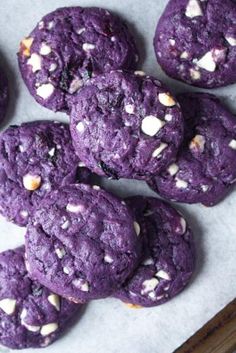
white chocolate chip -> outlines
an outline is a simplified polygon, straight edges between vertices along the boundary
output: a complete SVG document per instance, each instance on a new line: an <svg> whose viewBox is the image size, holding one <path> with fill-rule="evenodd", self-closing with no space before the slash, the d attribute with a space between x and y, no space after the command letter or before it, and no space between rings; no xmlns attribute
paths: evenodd
<svg viewBox="0 0 236 353"><path fill-rule="evenodd" d="M107 263L112 263L113 261L113 260L109 255L105 255L104 257L104 261Z"/></svg>
<svg viewBox="0 0 236 353"><path fill-rule="evenodd" d="M29 59L28 58L27 65L30 65L32 68L32 72L34 73L40 70L41 70L42 65L41 67L42 60L40 56L38 55L39 54L33 53Z"/></svg>
<svg viewBox="0 0 236 353"><path fill-rule="evenodd" d="M169 122L172 121L173 116L170 114L166 114L164 118L165 120Z"/></svg>
<svg viewBox="0 0 236 353"><path fill-rule="evenodd" d="M174 106L176 103L174 99L170 94L171 93L159 93L158 98L161 104L165 106L170 107Z"/></svg>
<svg viewBox="0 0 236 353"><path fill-rule="evenodd" d="M189 55L187 51L185 51L181 53L180 58L183 59L187 59Z"/></svg>
<svg viewBox="0 0 236 353"><path fill-rule="evenodd" d="M42 21L40 21L38 25L39 30L43 29L44 27L44 22Z"/></svg>
<svg viewBox="0 0 236 353"><path fill-rule="evenodd" d="M153 151L152 156L154 158L159 157L162 152L162 151L166 149L168 145L165 143L161 143L160 146Z"/></svg>
<svg viewBox="0 0 236 353"><path fill-rule="evenodd" d="M14 313L15 312L16 304L16 300L14 299L9 298L5 298L5 299L0 300L0 308L8 315L10 315Z"/></svg>
<svg viewBox="0 0 236 353"><path fill-rule="evenodd" d="M148 115L150 116L146 116L142 121L141 128L142 132L149 136L155 136L159 131L165 124L165 122L152 115Z"/></svg>
<svg viewBox="0 0 236 353"><path fill-rule="evenodd" d="M55 248L55 252L58 258L61 259L65 256L66 252L65 252L64 248L59 249L58 247L56 250Z"/></svg>
<svg viewBox="0 0 236 353"><path fill-rule="evenodd" d="M84 210L84 206L80 204L74 205L76 204L69 204L71 203L67 204L66 209L68 212L75 213L82 213Z"/></svg>
<svg viewBox="0 0 236 353"><path fill-rule="evenodd" d="M77 131L81 133L84 132L84 126L83 122L79 122L76 127Z"/></svg>
<svg viewBox="0 0 236 353"><path fill-rule="evenodd" d="M85 163L81 162L79 162L78 166L81 167L85 167Z"/></svg>
<svg viewBox="0 0 236 353"><path fill-rule="evenodd" d="M182 216L180 219L180 223L182 230L182 234L185 234L187 227L187 225L185 220Z"/></svg>
<svg viewBox="0 0 236 353"><path fill-rule="evenodd" d="M190 18L199 17L197 16L202 16L203 14L201 7L198 1L199 0L189 0L189 1L186 8L185 15Z"/></svg>
<svg viewBox="0 0 236 353"><path fill-rule="evenodd" d="M111 39L112 42L115 42L116 41L116 37L114 36L112 36ZM137 61L139 60L136 60L136 56L135 59L135 61Z"/></svg>
<svg viewBox="0 0 236 353"><path fill-rule="evenodd" d="M41 183L41 177L37 175L26 174L23 178L23 182L24 188L30 191L32 191L36 190L40 187Z"/></svg>
<svg viewBox="0 0 236 353"><path fill-rule="evenodd" d="M216 69L216 64L214 60L212 51L209 51L201 58L196 62L197 66L203 69L204 69L209 72L214 72Z"/></svg>
<svg viewBox="0 0 236 353"><path fill-rule="evenodd" d="M30 57L30 50L34 40L34 38L30 37L26 37L28 38L24 38L21 42L21 47L23 48L22 51L23 55L27 57Z"/></svg>
<svg viewBox="0 0 236 353"><path fill-rule="evenodd" d="M41 44L41 47L39 53L44 56L49 55L51 52L52 51L50 46L44 42Z"/></svg>
<svg viewBox="0 0 236 353"><path fill-rule="evenodd" d="M26 218L27 218L29 214L28 215L28 211L24 210L20 211L20 213L21 217Z"/></svg>
<svg viewBox="0 0 236 353"><path fill-rule="evenodd" d="M52 72L56 70L57 66L57 64L55 63L51 63L49 69L50 72Z"/></svg>
<svg viewBox="0 0 236 353"><path fill-rule="evenodd" d="M156 274L157 277L167 280L170 280L171 279L169 274L165 271L163 270L159 270Z"/></svg>
<svg viewBox="0 0 236 353"><path fill-rule="evenodd" d="M69 275L70 272L68 268L67 267L63 267L63 272L67 275Z"/></svg>
<svg viewBox="0 0 236 353"><path fill-rule="evenodd" d="M43 325L41 328L40 332L42 336L46 336L54 332L58 329L58 324L56 323L48 323L50 324Z"/></svg>
<svg viewBox="0 0 236 353"><path fill-rule="evenodd" d="M155 292L153 291L152 291L148 293L148 295L151 299L155 300L156 298Z"/></svg>
<svg viewBox="0 0 236 353"><path fill-rule="evenodd" d="M50 83L47 83L40 85L36 90L37 95L44 99L47 99L53 94L54 90L54 86Z"/></svg>
<svg viewBox="0 0 236 353"><path fill-rule="evenodd" d="M149 265L153 265L154 264L154 260L152 258L149 258L145 259L142 263L142 265L146 266Z"/></svg>
<svg viewBox="0 0 236 353"><path fill-rule="evenodd" d="M54 26L54 21L50 21L47 26L47 27L50 31Z"/></svg>
<svg viewBox="0 0 236 353"><path fill-rule="evenodd" d="M55 151L56 151L55 147L51 148L48 152L49 156L53 157L55 155Z"/></svg>
<svg viewBox="0 0 236 353"><path fill-rule="evenodd" d="M203 192L207 192L209 190L209 186L207 185L201 185L201 188Z"/></svg>
<svg viewBox="0 0 236 353"><path fill-rule="evenodd" d="M95 190L100 190L101 189L100 186L96 185L94 185L91 187Z"/></svg>
<svg viewBox="0 0 236 353"><path fill-rule="evenodd" d="M31 325L27 324L24 320L26 318L27 314L27 311L24 307L23 309L20 316L22 326L23 325L28 330L32 332L38 332L40 330L40 326Z"/></svg>
<svg viewBox="0 0 236 353"><path fill-rule="evenodd" d="M156 288L159 283L159 280L156 278L151 278L153 279L145 280L142 284L142 286L143 288L141 292L142 295L152 291Z"/></svg>
<svg viewBox="0 0 236 353"><path fill-rule="evenodd" d="M91 50L95 49L95 45L90 43L84 43L82 46L83 50L87 52Z"/></svg>
<svg viewBox="0 0 236 353"><path fill-rule="evenodd" d="M135 113L134 112L134 108L135 108L133 104L127 104L127 106L126 104L124 108L126 112L126 113L131 114Z"/></svg>
<svg viewBox="0 0 236 353"><path fill-rule="evenodd" d="M69 228L69 222L67 219L61 226L62 229L65 230Z"/></svg>
<svg viewBox="0 0 236 353"><path fill-rule="evenodd" d="M74 286L78 288L82 291L84 292L88 292L89 290L89 285L87 281L82 279L76 278L78 279L73 280L72 282Z"/></svg>
<svg viewBox="0 0 236 353"><path fill-rule="evenodd" d="M140 225L136 222L134 222L134 225L133 223L135 231L137 235L138 236L139 236L141 229L140 230Z"/></svg>
<svg viewBox="0 0 236 353"><path fill-rule="evenodd" d="M190 75L193 80L199 80L201 77L201 72L200 74L199 70L193 69L191 67L190 71Z"/></svg>
<svg viewBox="0 0 236 353"><path fill-rule="evenodd" d="M50 303L51 304L55 307L57 311L60 311L60 300L59 296L55 294L52 294L48 296L48 300Z"/></svg>
<svg viewBox="0 0 236 353"><path fill-rule="evenodd" d="M174 163L170 165L167 170L171 176L172 176L176 175L179 169L178 165Z"/></svg>
<svg viewBox="0 0 236 353"><path fill-rule="evenodd" d="M84 27L79 29L75 32L80 35L81 34L86 30Z"/></svg>
<svg viewBox="0 0 236 353"><path fill-rule="evenodd" d="M169 42L171 46L174 46L176 43L177 42L173 39L169 39Z"/></svg>
<svg viewBox="0 0 236 353"><path fill-rule="evenodd" d="M196 135L192 140L193 141L191 141L189 146L191 150L202 153L204 151L205 145L206 140L204 136L200 135Z"/></svg>
<svg viewBox="0 0 236 353"><path fill-rule="evenodd" d="M79 90L83 85L83 81L81 79L75 78L71 83L69 89L69 93L72 94L73 94Z"/></svg>
<svg viewBox="0 0 236 353"><path fill-rule="evenodd" d="M236 46L236 38L235 38L228 36L226 37L225 38L230 45L232 46Z"/></svg>
<svg viewBox="0 0 236 353"><path fill-rule="evenodd" d="M232 139L229 144L229 147L235 150L236 150L236 140L234 139Z"/></svg>
<svg viewBox="0 0 236 353"><path fill-rule="evenodd" d="M144 76L147 74L145 72L140 70L136 70L135 72L134 70L134 74L138 76Z"/></svg>
<svg viewBox="0 0 236 353"><path fill-rule="evenodd" d="M22 321L22 325L27 328L28 331L34 332L38 332L40 330L40 326L32 325L28 325L27 323L23 322Z"/></svg>
<svg viewBox="0 0 236 353"><path fill-rule="evenodd" d="M188 183L185 181L178 178L176 178L176 187L182 189L184 189L188 187Z"/></svg>

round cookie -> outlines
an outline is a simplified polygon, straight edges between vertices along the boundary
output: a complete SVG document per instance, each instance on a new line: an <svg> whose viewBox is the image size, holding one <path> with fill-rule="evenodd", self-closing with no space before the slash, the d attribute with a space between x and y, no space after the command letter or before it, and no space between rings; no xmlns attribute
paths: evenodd
<svg viewBox="0 0 236 353"><path fill-rule="evenodd" d="M188 283L192 275L195 265L195 251L192 233L185 220L176 210L167 203L158 199L137 196L126 199L127 205L131 207L134 211L135 216L141 226L141 236L143 239L143 251L144 257L142 262L131 277L127 280L120 290L117 291L114 296L120 299L132 307L149 307L159 305L168 301L182 291Z"/></svg>
<svg viewBox="0 0 236 353"><path fill-rule="evenodd" d="M154 44L157 60L167 74L171 77L199 87L212 88L225 86L236 82L236 28L235 24L236 12L236 3L231 0L208 0L204 1L196 0L170 0L165 10L158 23L154 40Z"/></svg>
<svg viewBox="0 0 236 353"><path fill-rule="evenodd" d="M169 92L165 86L156 79L145 75L139 71L133 73L129 72L114 71L92 79L85 87L83 87L73 101L71 112L71 119L70 128L76 152L85 165L98 174L117 179L122 177L127 178L146 179L164 169L174 158L183 136L183 118L179 105Z"/></svg>
<svg viewBox="0 0 236 353"><path fill-rule="evenodd" d="M68 301L51 292L50 290L30 278L26 269L24 257L24 248L23 246L13 250L9 250L1 253L0 258L0 343L10 348L15 349L46 347L54 341L58 339L78 310L81 306Z"/></svg>
<svg viewBox="0 0 236 353"><path fill-rule="evenodd" d="M207 206L213 206L223 199L229 191L236 178L236 119L234 115L227 110L215 96L203 93L181 94L178 98L185 118L186 126L184 142L178 153L175 163L171 164L165 171L153 178L150 184L161 196L174 201L189 203L201 203Z"/></svg>
<svg viewBox="0 0 236 353"><path fill-rule="evenodd" d="M9 99L8 82L6 77L1 68L0 70L0 124L5 117L7 109Z"/></svg>
<svg viewBox="0 0 236 353"><path fill-rule="evenodd" d="M45 195L52 189L55 189L62 185L79 181L87 182L90 173L86 168L80 168L81 164L78 158L75 154L71 140L70 132L67 124L50 121L35 121L37 122L25 123L20 126L11 126L7 130L0 134L0 213L9 220L21 226L25 226L34 209Z"/></svg>
<svg viewBox="0 0 236 353"><path fill-rule="evenodd" d="M55 292L75 302L83 302L93 299L106 297L118 289L136 267L140 256L140 242L138 236L140 232L140 226L134 221L132 212L119 200L96 186L92 187L87 185L70 185L50 193L41 203L28 226L26 237L26 250L30 274L40 282Z"/></svg>
<svg viewBox="0 0 236 353"><path fill-rule="evenodd" d="M134 69L138 61L137 49L132 36L129 31L126 25L119 17L112 14L105 9L97 8L66 7L58 9L42 18L42 19L28 37L22 40L18 54L19 64L22 76L31 94L36 100L40 104L54 111L68 111L68 101L84 84L90 78L103 72L108 72L113 69Z"/></svg>

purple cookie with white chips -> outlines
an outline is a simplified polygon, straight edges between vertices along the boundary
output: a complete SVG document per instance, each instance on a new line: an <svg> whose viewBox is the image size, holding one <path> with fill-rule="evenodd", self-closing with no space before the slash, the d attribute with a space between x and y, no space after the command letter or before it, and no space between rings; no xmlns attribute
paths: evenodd
<svg viewBox="0 0 236 353"><path fill-rule="evenodd" d="M24 256L25 250L23 246L16 249L7 251L0 253L0 343L5 346L14 349L35 348L46 347L61 336L62 332L70 325L72 319L81 307L60 297L52 292L48 289L29 277L26 267Z"/></svg>
<svg viewBox="0 0 236 353"><path fill-rule="evenodd" d="M0 124L5 117L7 109L9 99L8 82L6 77L2 69L0 69Z"/></svg>
<svg viewBox="0 0 236 353"><path fill-rule="evenodd" d="M87 182L91 174L81 163L76 155L71 141L71 137L68 125L62 123L50 121L34 121L36 122L25 123L20 126L12 126L0 134L0 213L9 220L21 226L27 225L29 219L35 208L50 190L56 189L62 185L73 183L78 181Z"/></svg>
<svg viewBox="0 0 236 353"><path fill-rule="evenodd" d="M149 185L163 197L177 202L194 203L201 203L207 206L213 206L222 200L230 190L236 179L236 117L213 95L202 93L183 94L178 97L185 119L186 126L184 142L179 151L175 162L169 166L166 171L154 177Z"/></svg>
<svg viewBox="0 0 236 353"><path fill-rule="evenodd" d="M134 69L138 61L138 54L133 38L124 22L117 16L104 9L98 8L67 7L60 8L42 18L30 35L21 42L20 49L18 54L19 64L22 76L31 94L37 102L49 109L56 111L68 111L68 101L84 84L87 80L96 75L115 69Z"/></svg>
<svg viewBox="0 0 236 353"><path fill-rule="evenodd" d="M195 267L195 250L192 233L184 218L171 206L167 203L159 199L137 196L126 199L127 205L131 207L134 211L135 216L141 227L141 237L143 241L143 251L144 257L142 262L131 277L125 282L121 289L116 292L114 296L120 299L132 307L150 307L162 304L168 301L182 291L189 282Z"/></svg>
<svg viewBox="0 0 236 353"><path fill-rule="evenodd" d="M235 22L236 14L236 1L228 0L223 1L219 0L170 0L158 23L154 40L154 46L158 62L166 73L173 78L199 87L212 88L225 86L236 82L236 26Z"/></svg>
<svg viewBox="0 0 236 353"><path fill-rule="evenodd" d="M112 71L112 72L98 76L90 81L86 86L81 89L77 96L73 99L70 128L76 153L89 169L100 175L106 176L114 179L125 178L147 179L164 169L175 157L183 136L183 119L179 104L164 85L156 79L145 75L141 71L132 72Z"/></svg>
<svg viewBox="0 0 236 353"><path fill-rule="evenodd" d="M27 228L26 241L26 252L29 265L29 272L33 277L56 293L75 302L85 302L89 300L106 297L116 291L134 270L137 265L141 255L139 235L141 226L134 220L133 214L123 202L96 186L81 185L69 185L47 195L36 210L32 219Z"/></svg>

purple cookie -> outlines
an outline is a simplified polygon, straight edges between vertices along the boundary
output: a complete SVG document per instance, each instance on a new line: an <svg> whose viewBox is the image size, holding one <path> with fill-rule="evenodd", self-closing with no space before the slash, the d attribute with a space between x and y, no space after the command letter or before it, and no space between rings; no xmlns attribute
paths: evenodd
<svg viewBox="0 0 236 353"><path fill-rule="evenodd" d="M185 139L174 163L169 166L166 171L154 177L150 184L161 196L174 201L189 203L201 203L207 206L213 206L223 199L230 189L236 178L236 119L234 115L228 111L214 95L200 93L183 94L178 97L184 114L186 124Z"/></svg>
<svg viewBox="0 0 236 353"><path fill-rule="evenodd" d="M51 292L50 290L30 278L27 272L24 257L24 247L20 247L16 249L0 253L0 343L10 348L17 349L43 347L47 346L60 337L61 333L68 326L69 322L81 306L68 301Z"/></svg>
<svg viewBox="0 0 236 353"><path fill-rule="evenodd" d="M135 69L138 59L137 49L133 39L125 23L118 17L104 9L96 8L67 7L61 8L45 16L27 38L22 41L18 56L20 69L24 80L30 92L37 102L49 109L56 111L68 111L68 101L84 84L89 79L93 76L104 72L108 72L113 69Z"/></svg>
<svg viewBox="0 0 236 353"><path fill-rule="evenodd" d="M0 122L3 120L6 114L9 97L8 86L8 82L6 77L4 73L1 68L0 73Z"/></svg>
<svg viewBox="0 0 236 353"><path fill-rule="evenodd" d="M75 154L72 144L68 125L62 123L45 121L38 121L30 123L25 123L20 126L14 126L10 127L4 132L0 134L0 213L11 221L21 226L25 226L34 209L35 205L39 204L41 200L51 189L55 189L62 185L79 181L85 182L91 173L85 168L80 168L79 165L83 165Z"/></svg>
<svg viewBox="0 0 236 353"><path fill-rule="evenodd" d="M76 152L85 165L98 174L117 179L123 177L128 178L145 179L163 170L175 157L183 136L183 117L178 103L170 94L165 86L156 79L145 75L138 70L134 73L128 72L114 71L107 74L101 75L91 80L79 93L73 100L71 115L71 132Z"/></svg>
<svg viewBox="0 0 236 353"><path fill-rule="evenodd" d="M141 236L143 239L143 252L144 256L143 261L139 266L131 278L127 280L120 290L117 291L114 296L133 306L150 307L165 303L183 290L188 283L192 275L195 265L195 251L192 233L185 220L176 210L167 203L155 198L149 198L139 196L126 199L127 204L134 210L136 218L141 226Z"/></svg>
<svg viewBox="0 0 236 353"><path fill-rule="evenodd" d="M26 237L26 251L29 264L29 271L38 281L57 293L75 302L83 302L93 299L106 297L118 289L137 266L140 255L140 242L138 237L140 230L138 223L134 222L133 213L121 201L96 186L92 186L82 185L70 185L50 193L41 203L28 226Z"/></svg>
<svg viewBox="0 0 236 353"><path fill-rule="evenodd" d="M154 46L158 62L169 76L195 86L209 88L225 86L236 82L236 18L236 5L235 1L229 0L170 0L163 14L158 23L154 40Z"/></svg>

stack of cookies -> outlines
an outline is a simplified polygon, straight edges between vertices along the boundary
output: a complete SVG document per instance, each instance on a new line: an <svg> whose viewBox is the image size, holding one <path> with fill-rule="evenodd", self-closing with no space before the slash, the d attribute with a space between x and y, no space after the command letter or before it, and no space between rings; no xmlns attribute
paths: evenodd
<svg viewBox="0 0 236 353"><path fill-rule="evenodd" d="M120 18L103 9L72 7L59 9L45 16L21 43L18 57L21 74L30 92L39 104L54 111L66 112L70 118L70 125L55 121L36 121L10 127L0 135L0 213L10 221L26 228L25 246L0 253L0 343L12 348L44 347L53 342L79 313L83 305L91 300L112 296L119 299L131 307L152 307L166 302L183 290L190 280L195 266L195 250L192 232L184 217L167 202L157 198L137 196L121 200L94 184L94 175L114 179L126 178L144 180L165 199L188 203L200 203L212 207L224 198L236 180L236 118L215 96L205 93L186 93L175 97L163 83L137 69L139 57L135 42L126 25ZM236 17L236 6L229 0L222 5L219 0L171 0L157 26L154 43L158 61L170 76L200 87L217 87L236 82L235 72L231 69L236 61L236 34L232 24ZM7 82L1 73L0 116L4 118L8 99ZM230 9L232 17L224 21L225 15Z"/></svg>

